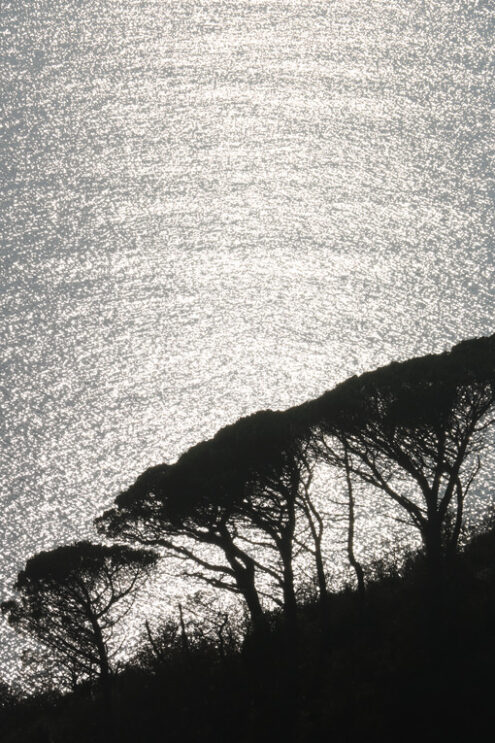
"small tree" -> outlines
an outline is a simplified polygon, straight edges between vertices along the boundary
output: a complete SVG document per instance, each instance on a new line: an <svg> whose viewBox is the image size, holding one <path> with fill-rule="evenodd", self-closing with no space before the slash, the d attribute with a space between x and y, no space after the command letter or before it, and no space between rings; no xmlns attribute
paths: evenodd
<svg viewBox="0 0 495 743"><path fill-rule="evenodd" d="M82 678L107 680L111 670L112 654L109 649L109 642L114 627L130 609L136 588L148 575L157 558L153 552L116 545L112 546L97 545L84 541L68 546L60 547L49 552L41 552L28 560L24 570L19 573L15 588L19 595L18 599L5 602L0 607L14 628L36 639L50 651L56 661L63 665L74 684Z"/></svg>

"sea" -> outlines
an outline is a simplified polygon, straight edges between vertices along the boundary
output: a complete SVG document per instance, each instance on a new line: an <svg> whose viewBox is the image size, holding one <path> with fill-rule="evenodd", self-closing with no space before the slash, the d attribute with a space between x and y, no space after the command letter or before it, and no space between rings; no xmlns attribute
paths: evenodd
<svg viewBox="0 0 495 743"><path fill-rule="evenodd" d="M10 597L16 573L33 553L84 538L94 538L92 520L149 465L173 461L184 450L240 417L263 408L282 409L316 396L347 377L395 360L444 350L464 338L494 333L494 111L495 3L486 0L3 0L0 11L1 158L0 355L0 598ZM10 674L20 647L13 633L2 627L3 676Z"/></svg>

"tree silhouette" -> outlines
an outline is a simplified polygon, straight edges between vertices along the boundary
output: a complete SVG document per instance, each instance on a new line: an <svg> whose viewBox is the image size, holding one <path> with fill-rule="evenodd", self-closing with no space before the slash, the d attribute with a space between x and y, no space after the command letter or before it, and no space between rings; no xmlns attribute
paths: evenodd
<svg viewBox="0 0 495 743"><path fill-rule="evenodd" d="M105 546L83 541L69 546L63 546L48 552L41 552L28 560L24 569L18 576L15 589L19 595L18 599L5 602L0 607L13 627L35 638L51 652L56 661L64 666L74 683L83 678L107 680L111 670L111 654L109 650L109 640L115 625L129 612L136 588L148 575L156 560L156 554L146 550L135 550L125 546Z"/></svg>
<svg viewBox="0 0 495 743"><path fill-rule="evenodd" d="M376 487L402 507L421 534L430 575L439 577L445 556L455 552L462 524L465 499L479 470L479 455L486 441L486 432L492 424L495 401L495 338L485 338L459 344L450 353L423 357L399 364L395 363L371 373L352 378L307 407L303 415L313 419L314 442L320 456L330 463Z"/></svg>
<svg viewBox="0 0 495 743"><path fill-rule="evenodd" d="M257 576L264 575L278 589L269 596L283 608L288 619L294 621L296 610L293 564L297 515L302 516L310 525L315 547L299 543L298 549L310 551L317 561L320 589L326 591L321 549L322 523L310 498L311 467L307 443L282 413L260 411L220 430L213 439L191 447L174 465L159 465L144 472L129 489L117 497L115 506L96 521L97 528L110 537L118 537L143 545L161 546L170 554L196 567L184 572L219 588L241 594L245 600L255 629L264 631L266 623L261 601L263 590L257 583ZM215 552L203 550L205 546L216 548Z"/></svg>
<svg viewBox="0 0 495 743"><path fill-rule="evenodd" d="M132 486L118 496L114 506L96 520L97 529L111 538L118 537L137 544L164 548L166 555L186 563L183 574L206 582L216 588L241 595L246 602L254 629L261 632L266 630L266 622L255 580L257 561L236 542L237 528L234 522L234 504L233 479L227 471L227 461L222 468L216 447L209 440L192 447L173 465L162 464L150 468L140 475Z"/></svg>
<svg viewBox="0 0 495 743"><path fill-rule="evenodd" d="M258 549L267 554L274 553L275 559L268 568L267 560L263 560L263 568L280 588L282 595L282 604L286 618L290 625L295 625L297 606L296 602L294 562L296 554L302 552L310 552L316 560L317 578L322 595L326 594L326 583L321 550L323 523L311 499L310 490L312 467L309 448L304 437L288 415L272 411L261 411L253 415L240 420L230 429L229 434L236 441L236 455L239 462L237 473L241 481L234 489L238 494L234 507L239 526L239 539L254 549ZM309 525L312 546L300 538L300 518Z"/></svg>

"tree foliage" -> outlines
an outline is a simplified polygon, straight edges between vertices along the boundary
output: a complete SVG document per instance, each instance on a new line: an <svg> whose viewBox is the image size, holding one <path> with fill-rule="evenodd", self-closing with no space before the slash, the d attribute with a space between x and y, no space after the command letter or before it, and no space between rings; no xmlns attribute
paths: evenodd
<svg viewBox="0 0 495 743"><path fill-rule="evenodd" d="M420 532L432 570L437 570L442 556L455 551L462 523L465 499L479 470L479 456L486 442L486 434L493 422L495 399L495 341L493 337L459 344L451 353L424 357L399 364L395 363L371 373L352 378L307 407L305 413L311 419L315 446L320 456L333 466L348 469L353 476L376 487L405 510L410 520Z"/></svg>
<svg viewBox="0 0 495 743"><path fill-rule="evenodd" d="M349 495L347 552L363 592L364 572L354 553L354 481L372 485L401 507L421 535L432 572L438 570L444 554L454 554L463 521L464 503L479 470L479 458L491 423L495 397L495 341L493 337L458 344L451 352L395 364L352 378L313 401L283 412L260 411L223 428L211 439L192 447L173 464L151 467L117 498L115 505L98 520L98 527L107 535L146 545L158 545L185 563L185 574L244 596L254 625L264 625L263 599L266 591L293 621L296 612L295 559L304 552L313 556L321 597L326 595L325 561L322 548L325 522L312 497L311 486L315 457L344 472Z"/></svg>
<svg viewBox="0 0 495 743"><path fill-rule="evenodd" d="M2 603L1 609L13 627L33 637L50 651L55 661L63 665L74 686L82 678L105 678L110 674L112 654L109 648L110 637L115 627L129 610L137 587L148 575L156 560L154 553L144 550L135 550L125 546L105 546L83 541L47 552L41 552L28 560L24 569L19 573L15 587L19 598Z"/></svg>
<svg viewBox="0 0 495 743"><path fill-rule="evenodd" d="M216 587L242 594L256 629L262 629L265 624L260 583L271 585L270 598L281 605L293 622L296 610L293 563L298 516L308 522L315 540L314 547L309 549L318 562L320 589L326 591L321 548L322 523L310 499L311 464L307 442L289 423L283 413L260 411L220 430L213 439L192 447L173 465L161 465L149 469L126 491L116 499L116 506L97 520L97 526L109 537L117 537L145 545L162 546L170 554L195 566L186 568L186 574L206 581ZM296 550L308 550L307 544L300 542ZM216 548L214 553L204 551L205 546Z"/></svg>

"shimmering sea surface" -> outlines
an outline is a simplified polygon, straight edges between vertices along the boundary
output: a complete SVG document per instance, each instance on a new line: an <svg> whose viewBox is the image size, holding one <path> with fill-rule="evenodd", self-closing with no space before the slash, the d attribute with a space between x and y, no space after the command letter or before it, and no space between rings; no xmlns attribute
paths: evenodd
<svg viewBox="0 0 495 743"><path fill-rule="evenodd" d="M494 332L494 4L488 0L155 0L3 0L1 7L2 158L0 344L0 405L1 593L5 595L24 559L34 552L90 534L92 519L149 464L174 460L181 451L239 417L262 407L283 408L317 395L346 377L393 360L445 349L462 338ZM4 641L3 660L11 659L16 642L9 633Z"/></svg>

